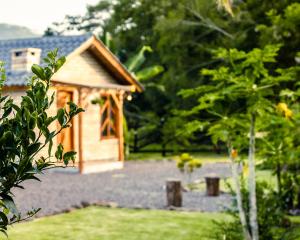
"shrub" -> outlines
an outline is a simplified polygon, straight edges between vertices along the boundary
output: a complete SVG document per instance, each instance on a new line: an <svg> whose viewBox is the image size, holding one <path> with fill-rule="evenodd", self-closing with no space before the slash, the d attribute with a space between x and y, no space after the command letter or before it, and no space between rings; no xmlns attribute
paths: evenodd
<svg viewBox="0 0 300 240"><path fill-rule="evenodd" d="M53 103L55 98L54 93L49 97L50 80L54 73L58 71L65 61L65 57L57 58L57 50L48 53L47 57L44 59L46 66L32 65L33 76L29 79L28 88L19 105L15 104L13 99L8 96L3 96L2 91L5 80L5 73L2 63L0 67L1 71L0 92L0 111L2 115L0 119L0 231L6 234L7 226L13 223L18 222L24 219L18 211L14 202L14 197L11 191L14 188L22 188L22 182L30 179L39 180L36 175L41 173L47 169L53 167L52 154L53 139L59 134L62 129L68 128L73 117L84 110L79 108L73 103L69 102L69 111L60 108L55 116L48 116L47 111ZM62 161L67 165L69 161L75 161L75 152L64 152L62 145L59 145L55 153L56 160ZM50 131L50 124L57 120L61 127L54 131ZM38 152L39 154L44 147L48 147L48 156L42 156L38 157ZM40 209L37 209L27 213L26 218L33 216Z"/></svg>
<svg viewBox="0 0 300 240"><path fill-rule="evenodd" d="M196 169L201 167L202 165L201 161L198 159L196 159L191 156L187 153L182 153L177 161L177 167L181 172L186 173L184 172L191 173Z"/></svg>
<svg viewBox="0 0 300 240"><path fill-rule="evenodd" d="M259 235L261 240L280 239L297 239L290 234L290 230L291 223L284 213L282 209L282 205L277 193L269 186L264 182L257 182L257 186L256 191L257 197L258 215ZM234 200L232 209L228 210L228 213L233 217L233 221L215 221L216 227L217 225L215 239L238 240L243 239L243 234L242 227L240 223L238 210L236 208L236 200ZM242 190L243 200L243 206L245 210L247 222L249 223L249 214L250 208L248 198L249 192L243 185ZM233 194L235 193L231 190Z"/></svg>

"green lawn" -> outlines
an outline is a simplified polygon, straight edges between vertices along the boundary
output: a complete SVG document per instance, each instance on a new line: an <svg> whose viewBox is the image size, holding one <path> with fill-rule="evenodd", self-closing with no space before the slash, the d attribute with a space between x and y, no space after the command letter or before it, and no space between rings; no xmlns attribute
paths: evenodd
<svg viewBox="0 0 300 240"><path fill-rule="evenodd" d="M212 235L215 227L212 220L230 220L229 216L223 213L210 213L182 212L158 210L135 210L112 208L88 207L90 208L81 209L70 213L37 219L30 222L17 224L9 228L9 240L103 240L207 240L212 239ZM300 235L300 217L292 217L294 224L299 225L298 231ZM5 237L0 237L1 240L5 240Z"/></svg>
<svg viewBox="0 0 300 240"><path fill-rule="evenodd" d="M162 156L161 153L131 153L128 158L127 160L141 161L150 160L162 160L166 159L169 160L175 160L178 156L180 154L167 154L166 158ZM228 157L224 154L218 154L206 152L197 153L190 153L190 155L201 160L203 163L216 162L227 162L229 161Z"/></svg>
<svg viewBox="0 0 300 240"><path fill-rule="evenodd" d="M178 240L206 240L210 239L213 227L212 222L213 219L230 219L226 214L209 213L181 212L158 210L141 210L115 209L95 207L89 207L89 208L78 210L70 213L37 219L31 222L21 223L9 228L8 234L10 240L100 240Z"/></svg>

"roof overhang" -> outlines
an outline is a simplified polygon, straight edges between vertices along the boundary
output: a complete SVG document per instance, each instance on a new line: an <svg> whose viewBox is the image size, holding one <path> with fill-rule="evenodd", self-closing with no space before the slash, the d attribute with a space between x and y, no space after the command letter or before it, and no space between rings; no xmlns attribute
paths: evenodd
<svg viewBox="0 0 300 240"><path fill-rule="evenodd" d="M95 56L106 68L110 73L113 76L121 83L125 86L134 86L138 92L143 92L144 88L141 83L139 83L136 79L117 58L97 37L93 35L93 36L86 41L79 47L72 52L72 53L67 56L67 61L85 51L90 50Z"/></svg>
<svg viewBox="0 0 300 240"><path fill-rule="evenodd" d="M80 88L85 88L102 89L107 89L122 90L127 92L132 91L131 85L127 85L111 84L82 84L75 82L66 82L55 80L50 81L52 82L54 86L72 86Z"/></svg>

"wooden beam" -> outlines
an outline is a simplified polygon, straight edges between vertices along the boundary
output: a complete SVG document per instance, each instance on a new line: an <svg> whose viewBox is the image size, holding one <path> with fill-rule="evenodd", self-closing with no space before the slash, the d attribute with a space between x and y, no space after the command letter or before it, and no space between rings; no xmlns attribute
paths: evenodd
<svg viewBox="0 0 300 240"><path fill-rule="evenodd" d="M51 80L52 83L56 86L70 86L86 88L95 89L100 89L105 90L105 89L109 90L111 89L118 90L122 90L130 92L131 90L131 86L127 86L116 84L91 84L87 82L86 84L82 84L74 82L67 82L56 80Z"/></svg>
<svg viewBox="0 0 300 240"><path fill-rule="evenodd" d="M101 117L102 115L108 106L108 101L104 101L106 102L101 106L100 111Z"/></svg>
<svg viewBox="0 0 300 240"><path fill-rule="evenodd" d="M82 174L84 170L83 157L83 149L82 136L83 138L82 129L82 113L79 113L78 120L78 132L79 130L78 136L79 140L78 142L79 144L78 148L79 154L78 152L79 160L79 172ZM78 90L79 95L78 102L79 107L83 107L82 104L82 92L80 87Z"/></svg>
<svg viewBox="0 0 300 240"><path fill-rule="evenodd" d="M111 93L111 96L114 102L118 109L119 109L123 106L121 106L117 97L114 93Z"/></svg>
<svg viewBox="0 0 300 240"><path fill-rule="evenodd" d="M119 103L120 107L118 113L117 120L118 128L119 146L119 161L124 161L124 139L123 122L123 103L124 91L120 91L119 94Z"/></svg>
<svg viewBox="0 0 300 240"><path fill-rule="evenodd" d="M26 86L3 86L2 90L3 92L6 91L24 91L30 89Z"/></svg>

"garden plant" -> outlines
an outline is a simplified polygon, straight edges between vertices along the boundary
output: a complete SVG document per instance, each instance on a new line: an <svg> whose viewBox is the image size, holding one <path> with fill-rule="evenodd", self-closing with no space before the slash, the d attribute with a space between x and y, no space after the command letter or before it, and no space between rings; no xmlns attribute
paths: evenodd
<svg viewBox="0 0 300 240"><path fill-rule="evenodd" d="M221 142L225 143L228 149L228 154L232 164L232 170L240 222L242 227L244 239L251 239L255 240L259 239L258 211L257 207L255 165L256 140L260 134L263 137L268 125L265 120L277 113L283 90L288 91L288 86L294 87L296 82L296 72L295 68L270 70L273 63L276 63L276 57L280 47L279 45L269 45L262 49L254 49L249 52L239 51L236 49L220 49L215 52L215 57L224 62L217 69L206 69L202 70L202 75L206 76L212 80L210 84L204 85L194 89L180 91L183 97L193 97L198 99L198 104L190 110L184 111L182 115L189 116L198 116L197 120L194 120L187 124L188 131L195 131L206 128L214 143ZM245 151L249 151L247 155L249 168L248 187L249 195L248 193L249 208L247 212L243 205L243 197L238 169L239 162L245 160ZM286 111L289 118L292 110ZM237 157L239 152L242 157Z"/></svg>
<svg viewBox="0 0 300 240"><path fill-rule="evenodd" d="M55 157L59 161L63 161L66 166L69 161L74 161L76 152L72 151L68 152L64 152L63 146L59 144L54 156L52 155L53 140L62 129L70 127L70 123L73 117L84 110L69 102L69 108L59 109L55 116L49 116L47 112L55 100L55 94L50 95L51 79L54 73L58 71L65 62L65 57L58 58L58 49L48 53L46 58L44 58L45 66L33 65L32 68L33 75L28 82L28 88L19 105L15 104L11 97L2 93L6 76L2 62L1 65L0 98L0 109L1 113L0 124L0 203L1 207L0 212L0 231L6 234L7 226L14 223L19 222L36 214L39 209L34 209L25 216L21 216L14 202L13 188L23 188L23 182L32 179L39 180L38 175L42 173L47 169L54 167ZM51 124L55 124L58 120L60 126L59 130L51 131ZM40 156L43 148L48 148L48 152L47 156Z"/></svg>
<svg viewBox="0 0 300 240"><path fill-rule="evenodd" d="M195 158L189 154L187 153L182 153L178 158L176 162L176 165L179 170L184 174L187 174L188 176L188 181L189 187L192 187L191 176L194 171L199 168L201 168L202 164L201 160Z"/></svg>

